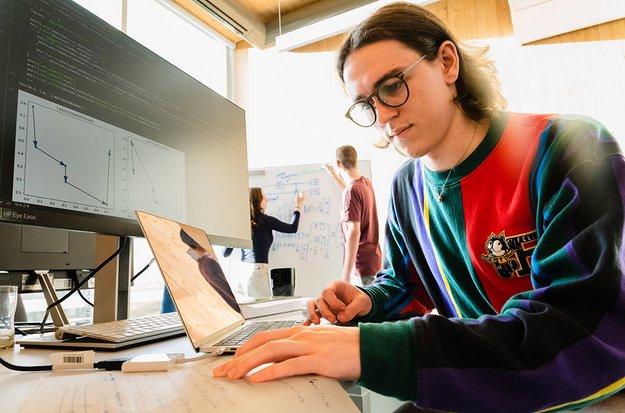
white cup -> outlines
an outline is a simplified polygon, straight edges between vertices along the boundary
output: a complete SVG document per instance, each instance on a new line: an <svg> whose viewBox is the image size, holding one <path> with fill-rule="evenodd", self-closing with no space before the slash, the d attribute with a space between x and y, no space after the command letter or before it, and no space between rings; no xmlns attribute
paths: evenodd
<svg viewBox="0 0 625 413"><path fill-rule="evenodd" d="M0 286L0 349L10 348L14 346L15 338L14 319L17 303L17 293L18 291L17 286Z"/></svg>

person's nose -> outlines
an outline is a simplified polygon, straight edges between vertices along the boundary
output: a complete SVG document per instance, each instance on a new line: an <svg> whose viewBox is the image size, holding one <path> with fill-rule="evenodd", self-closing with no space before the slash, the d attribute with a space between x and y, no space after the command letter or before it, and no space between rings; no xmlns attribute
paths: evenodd
<svg viewBox="0 0 625 413"><path fill-rule="evenodd" d="M395 108L389 107L380 101L377 97L373 97L376 112L377 122L379 126L383 129L390 120L398 115L399 108Z"/></svg>

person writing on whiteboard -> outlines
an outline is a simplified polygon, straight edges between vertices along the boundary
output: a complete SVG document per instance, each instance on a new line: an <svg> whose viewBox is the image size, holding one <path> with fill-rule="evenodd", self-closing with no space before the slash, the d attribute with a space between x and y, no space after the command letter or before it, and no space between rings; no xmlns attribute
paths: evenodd
<svg viewBox="0 0 625 413"><path fill-rule="evenodd" d="M336 165L328 164L323 166L342 190L341 207L341 228L344 240L344 251L342 280L357 285L368 285L372 283L376 274L381 268L381 250L379 244L379 230L377 209L374 191L370 180L360 174L358 167L357 153L354 147L347 144L336 149Z"/></svg>
<svg viewBox="0 0 625 413"><path fill-rule="evenodd" d="M230 361L214 370L214 375L240 378L262 364L273 363L248 375L249 381L260 382L293 375L313 373L353 381L376 392L409 401L404 411L525 412L579 409L617 393L625 384L625 245L625 159L613 135L599 122L584 116L508 113L496 79L494 65L486 57L486 49L460 43L434 13L410 3L392 3L377 10L351 32L338 53L338 72L354 102L346 114L361 127L375 126L387 142L410 158L396 173L391 190L384 253L384 268L371 286L359 287L336 280L308 305L309 323L316 324L323 318L331 322L359 322L358 327L336 326L301 327L256 335Z"/></svg>
<svg viewBox="0 0 625 413"><path fill-rule="evenodd" d="M234 291L237 295L252 298L272 297L269 269L269 251L273 241L273 231L285 233L295 233L298 229L304 194L297 192L295 196L295 206L290 224L265 214L265 209L267 205L267 198L260 187L252 187L249 191L251 226L253 249L241 249L241 261L250 265L249 275L246 279L237 282ZM224 257L231 256L232 248L225 248Z"/></svg>

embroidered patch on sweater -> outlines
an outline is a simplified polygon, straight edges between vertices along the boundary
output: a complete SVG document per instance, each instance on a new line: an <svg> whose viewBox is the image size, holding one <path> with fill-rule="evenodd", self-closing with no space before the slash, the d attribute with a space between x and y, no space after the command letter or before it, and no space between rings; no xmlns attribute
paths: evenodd
<svg viewBox="0 0 625 413"><path fill-rule="evenodd" d="M531 266L531 255L537 244L537 233L534 231L527 233L506 237L505 231L501 231L497 236L493 231L486 241L485 248L487 253L481 255L482 260L491 264L495 269L500 277L507 279L515 277L525 277L530 274Z"/></svg>

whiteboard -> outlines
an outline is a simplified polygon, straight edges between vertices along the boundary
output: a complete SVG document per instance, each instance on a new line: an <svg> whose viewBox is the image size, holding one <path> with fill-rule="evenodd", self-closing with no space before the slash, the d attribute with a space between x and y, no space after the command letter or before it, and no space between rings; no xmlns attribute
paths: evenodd
<svg viewBox="0 0 625 413"><path fill-rule="evenodd" d="M269 201L265 213L286 222L290 222L295 204L295 192L303 192L305 197L302 207L298 232L294 234L274 232L274 240L269 255L269 268L286 267L294 267L296 271L296 283L295 294L305 296L317 296L323 288L333 280L342 278L343 240L340 227L340 209L341 191L332 178L319 163L306 165L284 166L250 170L250 187L261 187ZM371 161L362 159L358 164L360 174L371 179ZM239 258L240 254L232 254L235 259Z"/></svg>

